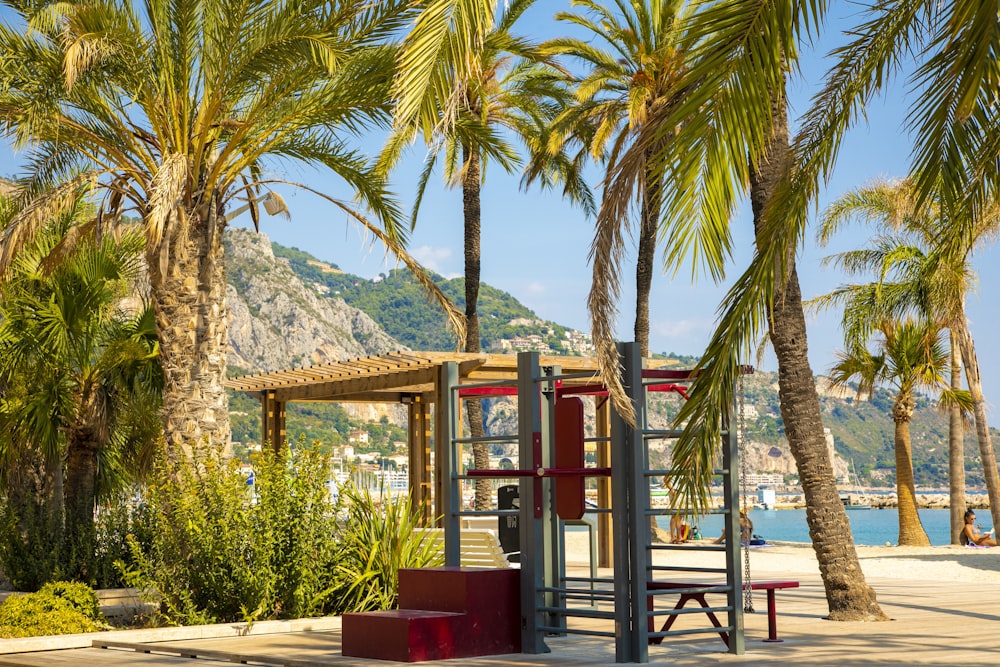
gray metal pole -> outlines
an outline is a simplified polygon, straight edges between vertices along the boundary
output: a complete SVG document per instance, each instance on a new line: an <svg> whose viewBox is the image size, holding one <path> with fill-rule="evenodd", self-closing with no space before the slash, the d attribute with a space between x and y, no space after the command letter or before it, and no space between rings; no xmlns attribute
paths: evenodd
<svg viewBox="0 0 1000 667"><path fill-rule="evenodd" d="M535 492L536 478L520 478L519 486L520 506L520 521L519 525L521 554L520 583L521 589L522 652L530 654L550 652L539 629L542 620L537 609L544 603L540 589L544 583L545 565L544 540L542 528L546 505L544 494L539 497ZM519 467L523 469L534 467L536 461L540 461L543 450L541 392L536 380L540 375L538 352L523 352L518 354L518 419Z"/></svg>
<svg viewBox="0 0 1000 667"><path fill-rule="evenodd" d="M565 587L564 536L562 522L556 511L556 498L554 479L548 478L543 481L543 487L546 498L542 522L544 531L545 576L544 574L545 588ZM544 399L541 403L542 411L541 415L543 451L542 465L547 468L553 466L555 461L555 435L554 431L556 394L554 381L546 380L541 383L541 388ZM558 593L548 592L543 596L546 607L565 607L565 598ZM544 622L549 627L567 628L567 619L564 614L548 614ZM560 375L560 367L547 367L541 370L543 376L550 377Z"/></svg>
<svg viewBox="0 0 1000 667"><path fill-rule="evenodd" d="M648 662L648 639L647 582L650 578L650 568L651 536L647 511L650 505L648 480L645 475L646 467L645 445L642 430L645 425L645 390L642 380L642 360L639 346L635 343L626 343L619 346L622 362L622 380L634 408L637 427L626 426L624 444L627 454L628 473L626 478L629 498L629 557L630 615L632 620L631 651L631 661L643 663Z"/></svg>
<svg viewBox="0 0 1000 667"><path fill-rule="evenodd" d="M734 629L729 635L729 652L741 656L745 651L745 636L742 588L741 541L742 534L739 519L740 497L740 487L738 473L740 466L740 456L735 425L739 423L735 405L730 405L728 412L723 418L723 433L722 450L723 480L726 536L725 547L728 591L727 595L728 603L732 610L729 616L729 623Z"/></svg>
<svg viewBox="0 0 1000 667"><path fill-rule="evenodd" d="M459 513L462 495L459 480L455 479L461 468L458 448L453 441L456 436L461 433L460 414L458 408L458 398L455 389L458 384L458 365L453 362L446 362L441 365L439 382L440 392L437 409L444 442L436 443L438 461L437 466L443 482L439 485L442 493L441 507L445 509L442 521L445 539L445 566L460 566L460 522Z"/></svg>

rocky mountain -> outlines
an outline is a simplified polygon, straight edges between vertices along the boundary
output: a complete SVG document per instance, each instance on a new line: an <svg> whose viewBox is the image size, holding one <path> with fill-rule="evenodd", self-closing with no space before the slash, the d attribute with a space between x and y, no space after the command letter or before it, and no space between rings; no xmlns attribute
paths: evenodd
<svg viewBox="0 0 1000 667"><path fill-rule="evenodd" d="M229 361L232 373L241 374L302 366L405 349L452 350L456 347L435 307L429 304L407 271L394 271L371 280L349 274L302 251L271 243L265 235L241 229L227 231L231 351ZM863 483L893 485L894 425L891 418L892 395L882 389L861 401L852 391L832 387L825 377L816 379L829 441L836 453L835 472L842 478L854 467ZM484 284L480 311L483 324L483 350L500 351L532 349L561 354L588 354L588 336L541 318L508 294ZM743 408L748 465L752 471L794 474L794 463L785 440L778 405L777 374L758 372L745 379ZM947 484L947 421L928 398L921 398L911 426L916 481L923 486ZM339 432L328 426L333 416L322 406L293 405L289 415L289 432L338 445ZM510 433L516 429L516 412L509 401L493 400L487 406L487 426L492 433ZM257 418L252 399L234 400L234 435L253 441ZM654 428L666 427L681 405L677 396L658 394L652 401L649 420ZM405 424L404 412L376 406L364 409L354 406L347 411L353 420L378 421L385 415L393 424ZM968 484L975 487L979 481L978 447L972 433L966 433ZM440 286L461 304L461 283L440 278ZM689 367L697 360L689 357L674 359L679 367ZM343 414L335 415L344 430Z"/></svg>
<svg viewBox="0 0 1000 667"><path fill-rule="evenodd" d="M338 299L319 293L293 272L286 260L275 257L270 240L264 235L243 228L227 231L226 244L228 279L227 300L230 317L230 367L241 374L271 371L396 351L404 348L368 315Z"/></svg>

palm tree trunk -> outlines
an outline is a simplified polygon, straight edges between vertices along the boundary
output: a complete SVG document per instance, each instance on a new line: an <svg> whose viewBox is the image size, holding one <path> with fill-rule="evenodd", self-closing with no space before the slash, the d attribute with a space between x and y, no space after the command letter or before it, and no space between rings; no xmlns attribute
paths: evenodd
<svg viewBox="0 0 1000 667"><path fill-rule="evenodd" d="M773 304L769 308L769 334L778 361L780 409L791 451L798 470L806 502L807 523L826 593L831 620L850 621L888 619L878 605L874 591L867 585L858 560L847 515L839 497L823 432L820 404L808 356L805 320L794 257L788 257L785 268L784 283L776 285ZM763 213L786 171L788 163L788 127L784 95L776 94L772 102L772 139L764 158L756 165L751 165L751 198L758 245L768 240L761 238Z"/></svg>
<svg viewBox="0 0 1000 667"><path fill-rule="evenodd" d="M992 445L977 357L973 340L963 317L960 322L952 331L958 340L966 373L967 381L973 404L973 413L985 481L987 488L993 525L1000 526L1000 477L998 473L996 458Z"/></svg>
<svg viewBox="0 0 1000 667"><path fill-rule="evenodd" d="M67 570L63 573L67 578L95 585L94 563L96 540L94 513L96 498L96 483L98 467L98 445L93 428L85 427L70 434L65 465L66 469L64 487L65 511L64 553L63 566Z"/></svg>
<svg viewBox="0 0 1000 667"><path fill-rule="evenodd" d="M656 238L661 202L661 180L648 162L654 150L650 149L645 152L647 161L644 173L644 189L642 198L640 230L636 269L636 306L634 332L634 341L639 345L641 357L649 357L649 301L655 262Z"/></svg>
<svg viewBox="0 0 1000 667"><path fill-rule="evenodd" d="M185 223L180 223L175 215L161 242L146 253L160 345L160 356L165 380L161 413L169 456L174 457L202 446L214 447L228 454L230 443L230 426L227 395L225 389L228 342L228 316L225 297L226 286L223 251L224 216L214 199L211 204L185 212Z"/></svg>
<svg viewBox="0 0 1000 667"><path fill-rule="evenodd" d="M964 423L961 408L955 404L949 411L949 449L950 535L950 544L960 544L959 536L964 526L964 513L966 508L965 485ZM962 387L961 379L962 371L960 351L953 331L950 335L951 359L951 390L960 391Z"/></svg>
<svg viewBox="0 0 1000 667"><path fill-rule="evenodd" d="M909 425L914 408L913 398L907 394L900 393L894 402L893 409L893 418L895 425L894 441L899 531L898 544L902 546L930 546L930 542L920 520L916 499L915 486L913 474L911 441Z"/></svg>
<svg viewBox="0 0 1000 667"><path fill-rule="evenodd" d="M465 172L463 180L464 243L465 263L465 305L466 329L465 352L476 353L481 351L478 312L478 298L481 270L481 213L480 198L481 182L480 159L477 151L467 146L463 146L463 155L465 163ZM471 437L480 438L484 436L482 402L478 399L466 400L466 406ZM492 485L490 480L480 479L475 482L475 508L479 510L489 509L492 504L491 492ZM489 451L486 444L474 443L473 448L474 468L485 469L489 467Z"/></svg>
<svg viewBox="0 0 1000 667"><path fill-rule="evenodd" d="M655 255L661 198L662 181L650 164L651 156L657 153L652 147L645 152L646 164L644 171L644 188L642 196L640 231L636 267L636 297L634 335L634 341L639 345L641 357L645 358L649 356L649 302L655 263ZM659 527L656 516L650 516L650 530L653 541L665 543L670 540L670 532Z"/></svg>

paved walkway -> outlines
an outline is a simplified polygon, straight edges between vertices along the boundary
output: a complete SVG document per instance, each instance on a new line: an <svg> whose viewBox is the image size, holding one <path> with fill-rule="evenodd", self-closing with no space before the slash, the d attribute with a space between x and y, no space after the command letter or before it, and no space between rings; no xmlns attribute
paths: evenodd
<svg viewBox="0 0 1000 667"><path fill-rule="evenodd" d="M762 594L757 601L758 614L746 615L746 655L730 656L716 634L666 639L663 645L650 647L650 663L689 666L710 664L755 666L774 665L838 665L863 667L869 665L953 665L996 664L1000 658L1000 584L962 580L929 582L916 579L870 578L885 612L895 620L882 623L836 623L824 620L826 604L818 572L771 571L757 567L757 579L795 578L803 582L800 589L778 591L778 633L785 641L777 645L760 642L767 634L766 603ZM385 665L390 663L341 657L340 632L336 624L329 630L159 643L166 647L188 647L241 654L253 663L253 656L284 659L292 667L344 667ZM68 665L75 667L163 666L211 667L222 662L116 650L86 648L0 656L0 667L34 667ZM542 655L513 655L424 663L428 665L517 666L571 665L590 666L614 664L614 644L606 639L574 636L548 639L552 653ZM703 614L680 618L674 628L705 622ZM1000 552L982 555L1000 561Z"/></svg>

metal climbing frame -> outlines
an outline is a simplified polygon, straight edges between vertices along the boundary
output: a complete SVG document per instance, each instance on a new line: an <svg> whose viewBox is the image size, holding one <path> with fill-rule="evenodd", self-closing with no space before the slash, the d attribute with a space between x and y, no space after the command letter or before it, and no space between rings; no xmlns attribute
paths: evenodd
<svg viewBox="0 0 1000 667"><path fill-rule="evenodd" d="M731 539L724 545L686 546L682 548L725 552L725 568L683 568L654 562L653 553L678 546L651 544L650 518L667 512L651 508L649 479L672 474L671 470L649 470L648 442L678 436L679 432L648 429L646 417L646 396L649 386L665 383L655 372L643 371L636 344L621 344L624 383L632 401L640 427L633 428L611 411L611 469L554 469L554 405L560 394L573 393L568 384L581 383L593 376L560 374L559 367L540 367L538 352L519 353L517 380L458 385L457 365L446 362L441 371L440 423L446 425L436 444L443 497L446 565L459 565L460 524L464 516L501 516L520 512L522 650L526 653L548 653L545 636L571 634L604 636L615 639L616 662L648 662L650 640L665 636L701 632L717 632L720 628L708 627L662 633L649 630L651 622L666 615L706 611L702 608L648 612L649 596L677 595L686 591L647 591L648 583L664 573L692 575L725 574L725 584L696 588L705 592L726 592L727 605L711 611L728 613L729 652L743 653L743 623L740 602L739 540ZM557 514L553 479L561 475L602 476L611 474L611 508L586 509L588 513L610 512L613 521L613 577L566 577L562 523ZM462 395L499 387L516 388L519 414L517 434L476 439L461 437L460 399ZM478 511L461 507L461 485L465 480L484 478L519 480L520 510ZM468 444L518 441L519 470L461 471L460 449ZM734 434L727 429L721 447L724 459L720 471L724 486L727 535L739 535L738 513L737 456ZM612 620L613 631L571 626L567 621L572 618ZM691 381L682 374L675 381ZM587 606L573 606L584 600Z"/></svg>
<svg viewBox="0 0 1000 667"><path fill-rule="evenodd" d="M612 485L626 488L614 497L615 524L628 526L627 553L616 548L616 572L627 569L630 594L630 620L627 639L617 652L620 662L648 662L648 643L670 636L703 633L728 632L730 653L743 654L745 648L742 599L742 572L740 566L740 539L728 539L720 546L705 540L681 545L652 543L650 518L673 514L672 509L653 509L651 501L650 480L680 474L673 469L650 469L649 446L652 442L677 439L682 431L654 429L648 425L646 404L648 392L669 387L686 396L683 386L691 383L695 377L687 371L643 370L637 344L620 344L624 384L632 402L638 426L635 430L615 413L612 418ZM713 472L723 481L723 507L715 511L723 514L727 536L739 536L739 454L731 408L722 418L721 467ZM649 601L663 598L679 600L682 594L726 594L726 606L648 610ZM663 631L654 630L666 617L692 614L701 619L707 611L726 614L727 622L721 627L709 626ZM669 555L680 550L706 552L706 562L711 562L710 553L724 552L724 565L695 567L671 563ZM647 590L648 584L655 581L692 582L690 587ZM619 477L614 473L623 468L627 473ZM627 504L621 513L622 504L621 495Z"/></svg>

